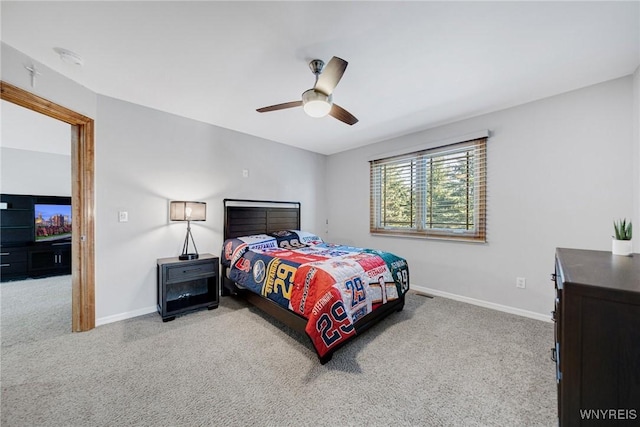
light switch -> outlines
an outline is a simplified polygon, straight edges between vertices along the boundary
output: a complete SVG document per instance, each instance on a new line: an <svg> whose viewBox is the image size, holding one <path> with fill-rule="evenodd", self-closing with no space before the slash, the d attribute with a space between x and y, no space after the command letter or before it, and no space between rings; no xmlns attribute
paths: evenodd
<svg viewBox="0 0 640 427"><path fill-rule="evenodd" d="M128 222L128 212L126 211L119 211L119 222Z"/></svg>

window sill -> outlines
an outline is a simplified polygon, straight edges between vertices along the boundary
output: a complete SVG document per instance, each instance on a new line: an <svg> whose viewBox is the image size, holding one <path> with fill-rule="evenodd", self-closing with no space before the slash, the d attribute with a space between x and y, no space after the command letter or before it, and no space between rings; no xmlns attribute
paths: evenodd
<svg viewBox="0 0 640 427"><path fill-rule="evenodd" d="M378 230L374 231L370 230L370 234L373 236L389 237L434 240L455 242L468 243L484 244L488 243L486 237L480 237L460 235L448 235L430 234L415 232L405 232L393 230L394 231L382 231Z"/></svg>

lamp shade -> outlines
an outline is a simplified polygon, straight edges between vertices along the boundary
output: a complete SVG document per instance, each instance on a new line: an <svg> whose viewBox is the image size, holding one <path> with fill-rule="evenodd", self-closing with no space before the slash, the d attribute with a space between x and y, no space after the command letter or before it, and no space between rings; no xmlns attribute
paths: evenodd
<svg viewBox="0 0 640 427"><path fill-rule="evenodd" d="M206 221L206 202L179 201L170 201L170 220L175 221Z"/></svg>

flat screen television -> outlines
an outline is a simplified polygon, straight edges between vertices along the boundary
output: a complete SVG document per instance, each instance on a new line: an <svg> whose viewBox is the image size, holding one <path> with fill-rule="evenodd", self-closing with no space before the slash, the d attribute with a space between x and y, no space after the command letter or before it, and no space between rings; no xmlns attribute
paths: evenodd
<svg viewBox="0 0 640 427"><path fill-rule="evenodd" d="M65 239L70 239L72 232L72 216L71 205L61 204L34 204L34 211L35 235L35 242L45 241L49 241Z"/></svg>

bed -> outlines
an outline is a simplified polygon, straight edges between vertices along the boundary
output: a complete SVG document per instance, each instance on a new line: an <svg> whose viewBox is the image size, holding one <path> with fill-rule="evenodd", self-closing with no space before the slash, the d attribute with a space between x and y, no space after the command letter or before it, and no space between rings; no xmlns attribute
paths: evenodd
<svg viewBox="0 0 640 427"><path fill-rule="evenodd" d="M321 364L328 362L335 351L382 319L404 307L405 295L409 288L409 272L406 260L391 253L324 242L319 236L300 229L300 202L294 202L224 199L224 240L221 256L223 296L233 295L242 298L295 330L305 334L310 338Z"/></svg>

